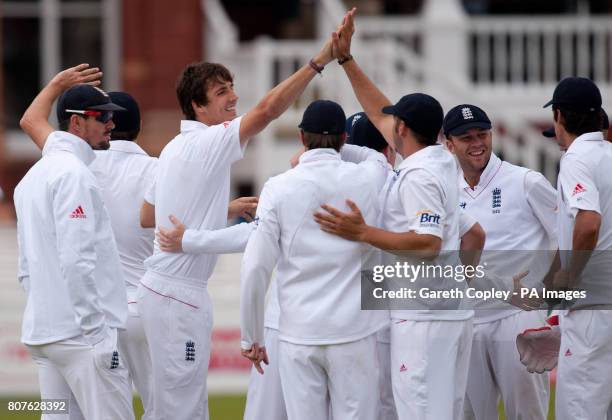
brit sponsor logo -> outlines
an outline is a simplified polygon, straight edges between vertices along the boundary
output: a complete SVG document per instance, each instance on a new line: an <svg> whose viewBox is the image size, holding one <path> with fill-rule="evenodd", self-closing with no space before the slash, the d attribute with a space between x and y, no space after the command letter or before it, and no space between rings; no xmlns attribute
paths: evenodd
<svg viewBox="0 0 612 420"><path fill-rule="evenodd" d="M422 210L418 212L417 213L417 217L419 217L419 221L422 227L423 226L428 226L439 225L440 223L440 215L431 211L432 210Z"/></svg>
<svg viewBox="0 0 612 420"><path fill-rule="evenodd" d="M583 193L587 191L580 183L577 183L572 193L572 197L578 194Z"/></svg>
<svg viewBox="0 0 612 420"><path fill-rule="evenodd" d="M86 216L82 208L83 207L79 205L70 215L70 218L82 218L82 219L86 218Z"/></svg>

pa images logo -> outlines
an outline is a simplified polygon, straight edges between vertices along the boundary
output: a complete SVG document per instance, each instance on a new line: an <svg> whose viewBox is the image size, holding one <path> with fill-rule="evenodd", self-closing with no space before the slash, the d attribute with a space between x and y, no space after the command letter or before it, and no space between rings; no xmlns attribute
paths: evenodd
<svg viewBox="0 0 612 420"><path fill-rule="evenodd" d="M440 215L430 210L421 210L416 214L419 219L419 223L421 227L432 227L440 225Z"/></svg>

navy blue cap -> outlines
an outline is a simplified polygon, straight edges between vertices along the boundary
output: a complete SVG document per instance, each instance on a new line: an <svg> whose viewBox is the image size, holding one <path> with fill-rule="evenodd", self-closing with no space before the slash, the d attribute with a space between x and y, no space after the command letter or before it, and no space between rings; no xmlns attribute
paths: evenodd
<svg viewBox="0 0 612 420"><path fill-rule="evenodd" d="M602 129L608 129L609 127L609 119L607 114L606 112L603 108L601 109L603 122L602 123ZM548 138L552 138L556 137L556 133L555 132L554 127L551 127L547 129L542 131L543 136Z"/></svg>
<svg viewBox="0 0 612 420"><path fill-rule="evenodd" d="M492 125L490 120L486 113L480 108L474 105L468 104L462 104L454 107L447 113L444 119L443 126L444 133L446 137L463 135L471 128L491 129Z"/></svg>
<svg viewBox="0 0 612 420"><path fill-rule="evenodd" d="M68 110L76 110L83 111L87 110L110 111L126 111L123 107L117 105L112 102L108 94L101 89L87 84L79 84L68 89L59 97L56 110L58 121L63 121L68 119L71 113L65 111Z"/></svg>
<svg viewBox="0 0 612 420"><path fill-rule="evenodd" d="M304 112L302 120L298 127L306 132L320 134L329 134L336 135L345 133L345 114L341 106L335 102L327 100L316 100L309 105Z"/></svg>
<svg viewBox="0 0 612 420"><path fill-rule="evenodd" d="M115 127L112 131L123 132L129 132L140 129L141 120L139 106L133 97L129 94L125 92L109 92L108 94L113 104L119 105L124 108L127 112L120 112L113 115L113 120Z"/></svg>
<svg viewBox="0 0 612 420"><path fill-rule="evenodd" d="M435 141L442 125L443 115L443 110L439 102L434 98L428 95L421 93L414 93L402 97L395 105L387 106L382 109L383 113L397 116L413 131L431 140Z"/></svg>
<svg viewBox="0 0 612 420"><path fill-rule="evenodd" d="M369 119L363 111L350 116L346 121L347 125L347 139L346 143L359 146L367 147L376 151L381 152L388 144L384 137L382 135Z"/></svg>
<svg viewBox="0 0 612 420"><path fill-rule="evenodd" d="M574 110L593 112L601 109L602 99L600 91L593 81L587 78L579 77L567 77L559 82L554 91L552 99L543 106L546 107L553 105Z"/></svg>

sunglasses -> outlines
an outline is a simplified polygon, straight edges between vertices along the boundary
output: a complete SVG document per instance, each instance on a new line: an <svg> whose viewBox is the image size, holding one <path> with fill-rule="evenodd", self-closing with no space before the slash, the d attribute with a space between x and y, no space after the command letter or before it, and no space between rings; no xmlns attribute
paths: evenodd
<svg viewBox="0 0 612 420"><path fill-rule="evenodd" d="M66 109L65 112L78 114L83 115L87 117L94 117L98 121L102 123L106 123L112 119L114 115L113 111L109 111L87 110L76 110Z"/></svg>

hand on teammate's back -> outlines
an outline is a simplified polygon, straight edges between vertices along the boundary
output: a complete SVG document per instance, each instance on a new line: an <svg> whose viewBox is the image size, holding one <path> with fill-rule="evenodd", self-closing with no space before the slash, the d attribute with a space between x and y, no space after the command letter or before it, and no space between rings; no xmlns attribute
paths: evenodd
<svg viewBox="0 0 612 420"><path fill-rule="evenodd" d="M258 197L240 197L229 202L228 211L228 220L233 219L240 217L244 219L249 222L252 221L256 213L258 201Z"/></svg>
<svg viewBox="0 0 612 420"><path fill-rule="evenodd" d="M320 205L327 213L317 212L314 213L314 219L320 226L322 230L328 233L336 235L348 240L357 241L361 241L363 234L367 227L366 223L360 210L354 202L350 200L345 200L351 211L346 213L326 204Z"/></svg>
<svg viewBox="0 0 612 420"><path fill-rule="evenodd" d="M179 221L174 215L170 215L169 219L174 226L174 229L167 229L160 226L159 232L157 234L157 239L161 250L165 252L172 252L177 253L182 252L182 240L186 227L186 226Z"/></svg>

